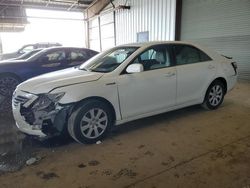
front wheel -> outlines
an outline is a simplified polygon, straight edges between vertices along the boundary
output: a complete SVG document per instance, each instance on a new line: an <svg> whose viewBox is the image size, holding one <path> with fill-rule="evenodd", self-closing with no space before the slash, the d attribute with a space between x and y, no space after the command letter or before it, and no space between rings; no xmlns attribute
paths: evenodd
<svg viewBox="0 0 250 188"><path fill-rule="evenodd" d="M202 105L205 109L212 110L217 109L222 103L224 99L225 91L226 93L224 84L220 81L214 81L209 87L206 94L204 101Z"/></svg>
<svg viewBox="0 0 250 188"><path fill-rule="evenodd" d="M90 101L85 101L82 105L82 106L75 110L71 115L69 119L68 126L68 131L72 138L81 143L94 143L104 137L110 129L113 124L113 116L110 108L106 103L96 100L88 100Z"/></svg>

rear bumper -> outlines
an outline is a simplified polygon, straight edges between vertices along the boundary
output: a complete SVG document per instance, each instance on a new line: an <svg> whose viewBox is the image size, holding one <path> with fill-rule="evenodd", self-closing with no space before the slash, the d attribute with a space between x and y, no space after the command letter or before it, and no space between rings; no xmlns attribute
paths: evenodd
<svg viewBox="0 0 250 188"><path fill-rule="evenodd" d="M238 75L233 75L229 77L227 83L227 92L228 92L233 89L237 82Z"/></svg>

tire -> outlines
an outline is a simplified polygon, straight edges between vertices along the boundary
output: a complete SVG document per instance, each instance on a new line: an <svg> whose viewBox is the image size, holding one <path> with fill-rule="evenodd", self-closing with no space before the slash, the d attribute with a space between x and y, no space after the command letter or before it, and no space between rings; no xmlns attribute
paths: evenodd
<svg viewBox="0 0 250 188"><path fill-rule="evenodd" d="M109 131L113 125L114 121L114 118L112 112L110 108L106 103L96 100L88 100L83 103L82 106L78 107L71 115L68 122L68 131L71 137L80 143L85 143L89 144L94 143L104 138Z"/></svg>
<svg viewBox="0 0 250 188"><path fill-rule="evenodd" d="M16 76L8 75L0 75L0 107L0 111L11 112L11 107L12 97L13 93L16 88L19 83L20 85L20 78L19 80Z"/></svg>
<svg viewBox="0 0 250 188"><path fill-rule="evenodd" d="M218 108L222 103L224 99L225 93L226 93L224 84L221 81L217 80L210 85L206 93L206 95L204 101L202 105L202 107L208 110L214 110Z"/></svg>

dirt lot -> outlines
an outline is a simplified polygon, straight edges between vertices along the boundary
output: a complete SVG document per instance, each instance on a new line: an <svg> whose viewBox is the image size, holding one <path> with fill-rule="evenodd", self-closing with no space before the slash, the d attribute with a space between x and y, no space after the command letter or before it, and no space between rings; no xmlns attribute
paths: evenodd
<svg viewBox="0 0 250 188"><path fill-rule="evenodd" d="M3 188L54 188L58 187L63 188L84 188L137 187L148 188L185 187L240 188L250 188L250 83L240 83L231 93L226 96L225 101L222 107L215 111L206 111L198 106L188 108L136 121L119 127L98 145L81 145L70 140L62 142L56 139L41 143L35 143L33 147L37 148L34 154L43 157L37 164L23 167L20 171L0 175L0 187Z"/></svg>

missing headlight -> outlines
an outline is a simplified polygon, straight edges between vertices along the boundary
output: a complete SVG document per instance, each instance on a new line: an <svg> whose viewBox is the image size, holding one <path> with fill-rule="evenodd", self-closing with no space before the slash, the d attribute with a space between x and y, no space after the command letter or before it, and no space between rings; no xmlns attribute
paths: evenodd
<svg viewBox="0 0 250 188"><path fill-rule="evenodd" d="M33 105L32 108L33 109L38 110L36 111L42 110L46 110L44 109L50 108L52 111L54 107L57 102L63 97L65 93L63 92L60 93L50 94L51 93L45 94L39 94L37 99L35 100Z"/></svg>

